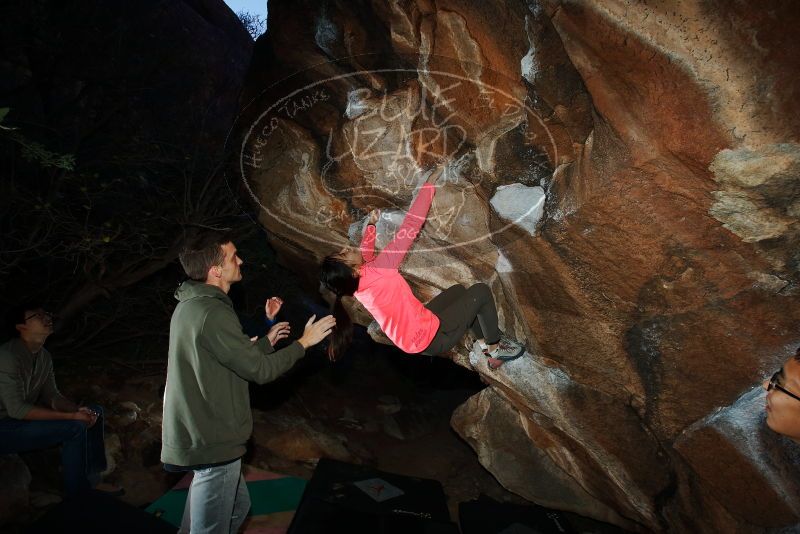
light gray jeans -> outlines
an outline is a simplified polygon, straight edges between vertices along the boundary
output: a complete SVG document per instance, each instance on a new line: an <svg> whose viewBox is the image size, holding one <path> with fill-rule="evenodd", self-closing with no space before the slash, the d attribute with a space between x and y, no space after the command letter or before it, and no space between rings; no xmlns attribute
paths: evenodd
<svg viewBox="0 0 800 534"><path fill-rule="evenodd" d="M234 462L221 466L195 470L188 494L179 534L228 534L237 533L245 519L250 508L251 502L241 468L241 459Z"/></svg>

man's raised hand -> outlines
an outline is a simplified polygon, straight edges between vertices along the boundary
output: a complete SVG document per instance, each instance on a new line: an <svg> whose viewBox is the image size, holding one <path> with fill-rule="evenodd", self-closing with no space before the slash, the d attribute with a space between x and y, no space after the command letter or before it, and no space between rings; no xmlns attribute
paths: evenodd
<svg viewBox="0 0 800 534"><path fill-rule="evenodd" d="M273 347L279 341L289 336L290 330L290 326L288 322L279 322L272 326L267 334L270 343Z"/></svg>
<svg viewBox="0 0 800 534"><path fill-rule="evenodd" d="M274 320L281 307L283 303L282 299L278 297L271 297L266 301L265 306L265 310L266 316L270 321Z"/></svg>
<svg viewBox="0 0 800 534"><path fill-rule="evenodd" d="M331 315L326 316L314 322L316 315L312 315L309 319L305 326L303 336L297 341L306 349L320 342L330 333L335 324L335 318Z"/></svg>

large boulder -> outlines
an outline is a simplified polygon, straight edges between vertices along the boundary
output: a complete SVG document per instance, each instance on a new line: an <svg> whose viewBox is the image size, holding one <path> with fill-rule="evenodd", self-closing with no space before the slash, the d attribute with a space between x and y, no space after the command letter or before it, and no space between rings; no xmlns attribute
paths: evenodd
<svg viewBox="0 0 800 534"><path fill-rule="evenodd" d="M297 462L315 463L321 458L325 457L347 462L362 463L362 459L348 449L346 437L329 432L306 420L301 417L285 414L271 414L266 412L256 411L254 415L255 422L252 440L256 455L264 452L282 459Z"/></svg>
<svg viewBox="0 0 800 534"><path fill-rule="evenodd" d="M455 412L452 424L504 486L529 499L640 530L751 531L800 523L797 446L764 430L760 382L800 345L798 215L800 211L800 49L792 37L800 12L792 3L679 5L644 2L531 1L342 3L270 1L269 33L258 41L246 92L255 98L242 115L241 178L264 209L261 219L285 262L314 280L314 262L349 239L357 240L369 208L381 207L390 215L380 228L386 240L437 156L451 161L426 225L402 270L423 302L453 283L487 282L494 290L503 329L527 343L527 355L493 373L469 347L457 347L452 360L479 372L490 386ZM355 320L369 325L371 318L353 302Z"/></svg>

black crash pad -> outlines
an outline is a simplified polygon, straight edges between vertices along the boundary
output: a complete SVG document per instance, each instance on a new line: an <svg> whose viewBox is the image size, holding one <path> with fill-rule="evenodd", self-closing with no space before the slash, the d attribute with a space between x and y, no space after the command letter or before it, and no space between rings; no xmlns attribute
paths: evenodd
<svg viewBox="0 0 800 534"><path fill-rule="evenodd" d="M446 499L441 485L438 481L404 476L381 471L368 467L323 458L319 462L306 488L287 534L328 533L342 533L406 534L410 533L429 534L458 534L458 528L450 519Z"/></svg>
<svg viewBox="0 0 800 534"><path fill-rule="evenodd" d="M571 526L565 515L561 512L535 505L520 505L498 502L483 494L476 500L459 503L459 520L462 534L567 534L576 532Z"/></svg>

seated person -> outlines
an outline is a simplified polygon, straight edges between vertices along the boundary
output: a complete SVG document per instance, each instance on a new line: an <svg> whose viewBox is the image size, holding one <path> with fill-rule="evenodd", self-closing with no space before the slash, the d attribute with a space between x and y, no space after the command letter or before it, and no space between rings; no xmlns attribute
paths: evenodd
<svg viewBox="0 0 800 534"><path fill-rule="evenodd" d="M53 331L53 315L36 305L21 305L11 311L8 322L13 338L0 346L0 454L15 453L61 445L62 467L66 494L73 494L96 486L96 490L115 495L122 494L123 489L107 484L97 484L100 479L99 473L107 468L103 437L103 411L99 406L78 406L60 393L55 383L52 359L44 344Z"/></svg>
<svg viewBox="0 0 800 534"><path fill-rule="evenodd" d="M787 360L781 370L777 371L769 380L764 382L764 387L767 391L766 400L767 424L769 428L778 433L787 436L796 442L800 443L800 346L795 355Z"/></svg>

